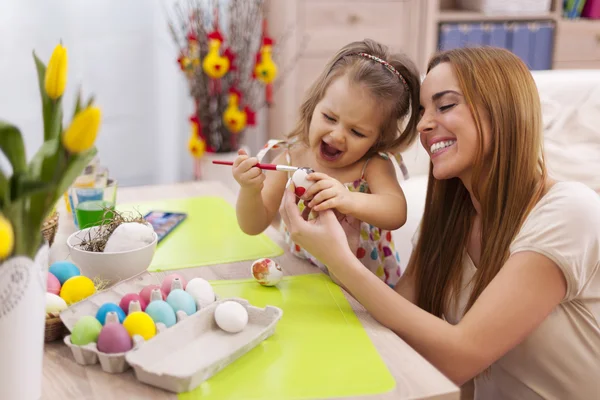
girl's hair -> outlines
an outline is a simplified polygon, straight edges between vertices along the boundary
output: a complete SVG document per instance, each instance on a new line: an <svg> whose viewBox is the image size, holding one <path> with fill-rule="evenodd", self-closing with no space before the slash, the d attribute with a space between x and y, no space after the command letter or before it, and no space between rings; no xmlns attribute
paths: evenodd
<svg viewBox="0 0 600 400"><path fill-rule="evenodd" d="M524 63L515 54L503 49L485 47L456 49L437 54L430 60L427 71L442 63L450 63L467 104L474 118L479 137L479 145L472 180L473 195L481 205L481 255L478 269L471 282L473 289L465 310L469 310L478 297L499 271L509 257L509 247L527 215L543 194L546 171L542 150L542 123L540 99L534 79ZM450 307L456 307L461 286L463 259L475 211L468 191L459 179L435 180L430 165L426 202L418 240L406 273L413 274L416 283L417 305L439 317ZM484 160L482 128L486 118L489 122L491 137L491 152Z"/></svg>
<svg viewBox="0 0 600 400"><path fill-rule="evenodd" d="M325 68L308 91L301 106L298 124L288 136L308 143L308 132L314 110L325 94L326 90L335 79L344 75L348 76L351 82L360 84L367 88L373 96L387 106L384 110L387 114L380 132L379 139L368 154L380 152L403 150L411 144L417 136L416 126L418 122L419 112L420 78L415 64L406 56L402 54L390 54L387 47L369 39L362 41L350 43L341 49L328 63ZM404 129L399 134L400 124L410 112L410 117ZM398 72L400 77L386 67L385 63L389 64ZM377 57L380 61L368 57Z"/></svg>

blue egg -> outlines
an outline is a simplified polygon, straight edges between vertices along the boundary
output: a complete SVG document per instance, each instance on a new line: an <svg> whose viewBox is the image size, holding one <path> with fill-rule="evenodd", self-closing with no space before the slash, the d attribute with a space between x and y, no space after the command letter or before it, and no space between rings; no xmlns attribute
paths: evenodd
<svg viewBox="0 0 600 400"><path fill-rule="evenodd" d="M56 276L62 286L70 277L82 275L79 269L76 265L69 261L55 261L49 268L49 272Z"/></svg>
<svg viewBox="0 0 600 400"><path fill-rule="evenodd" d="M196 304L194 298L188 293L181 289L176 289L171 291L167 297L167 302L173 309L176 312L180 310L185 312L188 316L194 314L196 311Z"/></svg>
<svg viewBox="0 0 600 400"><path fill-rule="evenodd" d="M149 315L155 323L163 323L167 328L173 326L176 322L176 316L175 312L171 306L166 302L162 300L154 300L145 308L145 313Z"/></svg>
<svg viewBox="0 0 600 400"><path fill-rule="evenodd" d="M108 302L110 303L104 303L98 310L96 314L96 318L102 325L106 325L105 324L106 317L109 312L114 312L118 315L119 323L123 323L126 316L123 310L117 304Z"/></svg>

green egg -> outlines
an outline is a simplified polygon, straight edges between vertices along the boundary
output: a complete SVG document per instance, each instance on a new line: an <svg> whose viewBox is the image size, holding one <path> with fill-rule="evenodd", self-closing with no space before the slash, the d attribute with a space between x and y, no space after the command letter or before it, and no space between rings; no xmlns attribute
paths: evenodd
<svg viewBox="0 0 600 400"><path fill-rule="evenodd" d="M73 328L71 335L71 344L82 346L91 343L96 342L100 333L102 329L102 325L95 317L91 316L82 316L77 322Z"/></svg>

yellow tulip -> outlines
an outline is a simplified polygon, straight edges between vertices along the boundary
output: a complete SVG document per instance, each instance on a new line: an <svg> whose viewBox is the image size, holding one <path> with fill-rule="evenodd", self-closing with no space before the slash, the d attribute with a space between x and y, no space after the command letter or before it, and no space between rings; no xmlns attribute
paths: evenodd
<svg viewBox="0 0 600 400"><path fill-rule="evenodd" d="M67 129L62 136L62 142L64 147L71 153L80 153L89 150L94 144L100 126L101 118L101 112L99 108L94 106L90 106L76 114L71 124Z"/></svg>
<svg viewBox="0 0 600 400"><path fill-rule="evenodd" d="M47 67L45 75L45 90L47 94L51 99L55 100L62 96L66 86L68 61L66 48L59 43L55 48L52 54Z"/></svg>
<svg viewBox="0 0 600 400"><path fill-rule="evenodd" d="M4 259L12 253L14 245L14 234L12 226L9 220L2 215L0 215L0 260Z"/></svg>

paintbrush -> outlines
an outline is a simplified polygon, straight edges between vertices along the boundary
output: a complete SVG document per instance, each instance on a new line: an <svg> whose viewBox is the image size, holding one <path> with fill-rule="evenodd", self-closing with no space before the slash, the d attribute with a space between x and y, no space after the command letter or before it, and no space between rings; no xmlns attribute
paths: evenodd
<svg viewBox="0 0 600 400"><path fill-rule="evenodd" d="M289 172L294 172L301 168L297 167L285 165L267 164L258 163L253 166L265 170L271 170ZM230 161L221 161L215 160L211 163L221 165L227 165L232 166L234 162Z"/></svg>

